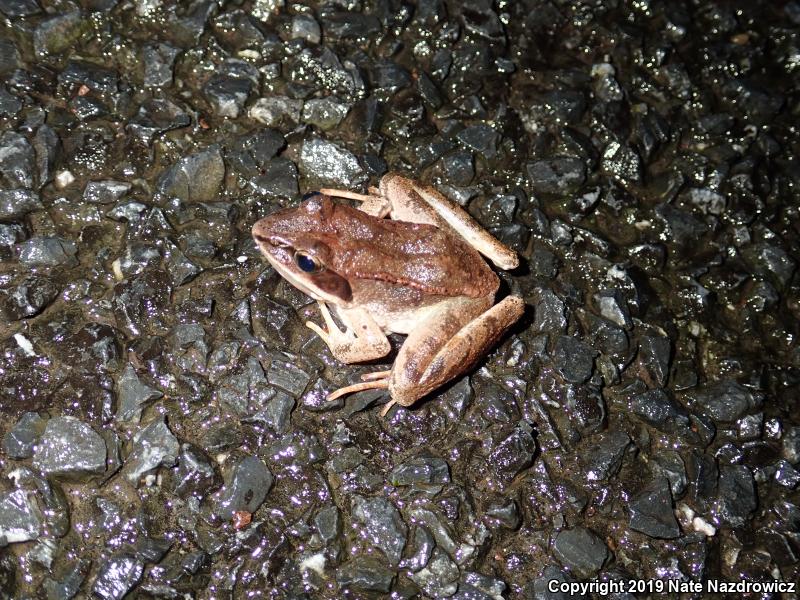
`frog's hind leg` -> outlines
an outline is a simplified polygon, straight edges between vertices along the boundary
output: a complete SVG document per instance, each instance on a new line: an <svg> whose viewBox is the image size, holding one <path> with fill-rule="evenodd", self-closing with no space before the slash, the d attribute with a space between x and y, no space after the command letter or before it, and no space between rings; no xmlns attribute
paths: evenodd
<svg viewBox="0 0 800 600"><path fill-rule="evenodd" d="M459 305L453 305L444 316L440 315L430 322L425 323L409 336L397 357L390 380L389 390L393 401L407 407L434 390L471 369L499 340L511 325L523 315L525 303L519 296L509 296L502 301L477 315L471 315Z"/></svg>
<svg viewBox="0 0 800 600"><path fill-rule="evenodd" d="M318 191L323 194L330 196L355 200L361 203L358 207L361 211L378 218L385 218L391 210L391 206L388 200L381 195L379 190L369 187L369 194L362 194L355 192L330 188L323 188Z"/></svg>

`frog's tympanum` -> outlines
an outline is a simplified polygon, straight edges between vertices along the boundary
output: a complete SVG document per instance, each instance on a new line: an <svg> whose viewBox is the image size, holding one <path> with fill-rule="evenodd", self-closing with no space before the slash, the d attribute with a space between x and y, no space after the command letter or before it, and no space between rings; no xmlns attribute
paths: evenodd
<svg viewBox="0 0 800 600"><path fill-rule="evenodd" d="M433 189L394 174L388 174L366 195L330 188L307 194L299 207L281 210L256 222L251 232L258 246L275 269L294 286L318 301L325 329L310 321L305 324L321 336L337 360L348 363L377 360L391 351L386 333L408 334L391 369L365 375L362 382L332 392L330 399L356 391L375 388L388 389L391 399L383 414L395 403L407 406L472 368L524 312L524 300L514 295L494 304L500 280L481 257L480 253L501 269L517 268L518 256L483 229L463 209ZM359 209L332 202L331 196L359 201ZM333 319L331 310L345 327L343 331Z"/></svg>

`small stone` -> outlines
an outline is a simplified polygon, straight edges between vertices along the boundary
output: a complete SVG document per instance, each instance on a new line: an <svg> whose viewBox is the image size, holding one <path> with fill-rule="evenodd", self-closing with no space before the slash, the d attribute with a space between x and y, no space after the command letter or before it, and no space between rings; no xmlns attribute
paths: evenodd
<svg viewBox="0 0 800 600"><path fill-rule="evenodd" d="M668 481L663 478L658 478L652 482L643 490L631 499L629 505L631 529L638 531L653 538L672 539L680 536L680 530L673 509L673 504Z"/></svg>
<svg viewBox="0 0 800 600"><path fill-rule="evenodd" d="M35 154L32 146L24 136L14 131L6 131L0 138L0 174L5 181L8 188L34 188L35 178Z"/></svg>
<svg viewBox="0 0 800 600"><path fill-rule="evenodd" d="M720 475L719 480L717 501L715 507L720 519L732 527L740 527L744 525L758 505L758 501L753 478L751 471L744 465L728 465L722 464L719 468Z"/></svg>
<svg viewBox="0 0 800 600"><path fill-rule="evenodd" d="M450 481L449 470L447 462L443 459L431 456L418 456L402 463L393 469L389 477L390 482L396 486L406 486L419 484L428 485L442 485Z"/></svg>
<svg viewBox="0 0 800 600"><path fill-rule="evenodd" d="M203 87L203 93L209 102L214 113L220 117L237 118L243 110L249 96L253 90L253 82L247 78L224 75L212 76Z"/></svg>
<svg viewBox="0 0 800 600"><path fill-rule="evenodd" d="M173 467L176 463L179 451L179 444L177 439L168 428L163 415L137 431L133 438L132 448L131 452L124 462L123 471L125 477L130 484L138 486L142 477L149 472L160 467Z"/></svg>
<svg viewBox="0 0 800 600"><path fill-rule="evenodd" d="M434 598L440 598L452 596L458 590L459 568L446 553L436 546L433 551L431 558L423 569L411 574L410 578L420 587L427 596Z"/></svg>
<svg viewBox="0 0 800 600"><path fill-rule="evenodd" d="M104 600L120 600L137 585L141 578L144 570L144 562L135 556L125 553L120 553L101 564L92 589L94 595Z"/></svg>
<svg viewBox="0 0 800 600"><path fill-rule="evenodd" d="M32 412L26 412L3 437L2 444L2 449L9 458L18 459L30 458L33 454L34 448L40 437L46 425L46 421L38 413Z"/></svg>
<svg viewBox="0 0 800 600"><path fill-rule="evenodd" d="M300 123L300 115L303 105L302 101L283 96L270 96L260 98L255 101L248 112L248 116L254 120L270 127L275 127L285 124Z"/></svg>
<svg viewBox="0 0 800 600"><path fill-rule="evenodd" d="M33 40L35 54L41 58L51 54L56 55L64 52L73 47L82 36L89 31L92 26L91 20L84 18L80 11L67 12L44 20L34 29Z"/></svg>
<svg viewBox="0 0 800 600"><path fill-rule="evenodd" d="M273 483L273 475L260 459L253 456L246 456L227 469L224 478L225 482L222 488L212 496L213 511L219 518L227 521L231 520L236 512L245 511L253 514L262 504Z"/></svg>
<svg viewBox="0 0 800 600"><path fill-rule="evenodd" d="M536 445L532 435L530 426L525 423L520 423L510 434L498 443L489 456L489 460L497 474L501 476L504 482L508 483L520 472L532 464Z"/></svg>
<svg viewBox="0 0 800 600"><path fill-rule="evenodd" d="M325 35L338 39L347 39L370 38L378 34L381 30L381 24L377 17L359 12L338 12L325 15L322 19L322 27Z"/></svg>
<svg viewBox="0 0 800 600"><path fill-rule="evenodd" d="M103 180L101 181L92 181L88 182L84 190L83 199L88 202L96 204L110 204L119 201L123 196L129 192L132 187L130 183L110 180Z"/></svg>
<svg viewBox="0 0 800 600"><path fill-rule="evenodd" d="M33 498L31 493L23 489L18 489L7 492L0 492L0 549L10 544L38 539L42 532L43 520L41 512Z"/></svg>
<svg viewBox="0 0 800 600"><path fill-rule="evenodd" d="M173 81L173 67L175 60L180 52L180 50L168 44L159 43L144 47L142 54L142 62L144 66L144 83L145 87L154 88L165 87L171 85Z"/></svg>
<svg viewBox="0 0 800 600"><path fill-rule="evenodd" d="M102 474L106 467L107 448L104 440L93 428L77 419L69 416L61 416L49 419L39 443L36 445L33 457L33 465L47 476L61 476L71 478L85 478L89 476Z"/></svg>
<svg viewBox="0 0 800 600"><path fill-rule="evenodd" d="M22 109L23 105L22 101L15 95L8 91L8 90L4 85L0 85L0 116L5 117L13 117Z"/></svg>
<svg viewBox="0 0 800 600"><path fill-rule="evenodd" d="M255 193L272 197L291 198L298 196L298 170L294 162L284 157L278 157L267 162L263 168L262 173L248 180L249 186Z"/></svg>
<svg viewBox="0 0 800 600"><path fill-rule="evenodd" d="M448 181L454 185L461 186L469 185L475 174L472 152L461 150L446 155L441 160L443 171Z"/></svg>
<svg viewBox="0 0 800 600"><path fill-rule="evenodd" d="M527 172L534 192L540 194L549 194L567 196L578 191L585 181L586 177L586 167L582 160L570 157L557 157L533 162L527 164Z"/></svg>
<svg viewBox="0 0 800 600"><path fill-rule="evenodd" d="M556 339L553 350L553 362L560 375L567 381L571 383L583 383L591 377L594 366L595 351L589 346L574 336L561 335Z"/></svg>
<svg viewBox="0 0 800 600"><path fill-rule="evenodd" d="M353 154L338 145L320 138L313 138L303 143L299 166L301 173L307 178L319 185L330 185L350 189L364 181L366 176L362 168Z"/></svg>
<svg viewBox="0 0 800 600"><path fill-rule="evenodd" d="M151 400L162 397L163 393L140 382L135 370L132 365L128 364L120 377L118 384L116 420L119 422L130 421L138 422L140 420L142 411L145 404Z"/></svg>
<svg viewBox="0 0 800 600"><path fill-rule="evenodd" d="M310 43L315 44L320 43L321 37L321 29L319 24L313 16L309 14L297 14L292 18L291 35L291 39L303 39Z"/></svg>
<svg viewBox="0 0 800 600"><path fill-rule="evenodd" d="M632 148L617 142L611 142L603 152L601 160L601 169L604 174L615 179L622 184L629 186L641 183L641 159L637 152Z"/></svg>
<svg viewBox="0 0 800 600"><path fill-rule="evenodd" d="M167 99L152 99L141 105L137 113L129 122L127 127L133 134L143 142L149 144L157 136L168 131L185 127L191 124L191 117L177 105Z"/></svg>
<svg viewBox="0 0 800 600"><path fill-rule="evenodd" d="M604 290L594 295L595 302L599 309L600 315L619 326L628 329L632 328L632 322L627 302L620 291L615 289Z"/></svg>
<svg viewBox="0 0 800 600"><path fill-rule="evenodd" d="M329 97L328 98L312 99L306 101L302 110L302 118L304 122L318 127L323 130L328 130L333 128L340 124L350 110L350 105L338 101Z"/></svg>
<svg viewBox="0 0 800 600"><path fill-rule="evenodd" d="M30 16L42 12L36 0L3 0L0 4L0 11L9 18Z"/></svg>
<svg viewBox="0 0 800 600"><path fill-rule="evenodd" d="M654 385L659 386L663 386L666 382L669 372L671 352L671 344L669 338L661 336L643 336L640 340L640 345L638 357L640 363Z"/></svg>
<svg viewBox="0 0 800 600"><path fill-rule="evenodd" d="M725 422L734 422L749 410L755 408L760 404L748 389L734 381L726 379L707 384L692 394L693 403L702 413L707 415L716 421Z"/></svg>
<svg viewBox="0 0 800 600"><path fill-rule="evenodd" d="M466 128L459 132L456 137L463 145L481 154L485 159L490 160L496 157L501 135L493 128L484 124L478 124Z"/></svg>
<svg viewBox="0 0 800 600"><path fill-rule="evenodd" d="M630 437L623 430L615 429L605 433L598 434L591 439L591 443L583 454L586 467L586 477L588 481L602 481L614 476L620 469L625 452L631 443Z"/></svg>
<svg viewBox="0 0 800 600"><path fill-rule="evenodd" d="M314 519L315 526L323 542L327 544L333 541L340 532L340 520L338 508L334 505L330 505L321 509L316 515Z"/></svg>
<svg viewBox="0 0 800 600"><path fill-rule="evenodd" d="M22 218L29 213L38 210L42 210L44 207L37 193L30 190L22 189L13 189L9 190L0 190L0 220L17 220Z"/></svg>
<svg viewBox="0 0 800 600"><path fill-rule="evenodd" d="M553 546L554 554L563 565L575 571L580 575L588 577L597 573L605 563L610 554L604 542L593 532L583 527L576 527L572 529L563 530L557 534Z"/></svg>
<svg viewBox="0 0 800 600"><path fill-rule="evenodd" d="M373 545L384 553L391 564L395 565L399 563L407 537L407 528L395 506L386 498L367 498L360 496L353 496L352 516L365 527L360 534Z"/></svg>
<svg viewBox="0 0 800 600"><path fill-rule="evenodd" d="M630 400L630 410L648 423L664 431L671 431L688 427L689 421L688 416L684 408L677 403L664 389L658 388L634 395Z"/></svg>
<svg viewBox="0 0 800 600"><path fill-rule="evenodd" d="M162 173L158 185L159 192L166 196L174 196L185 202L211 202L217 198L225 173L225 168L221 153L218 147L212 147L204 151L181 159L171 167Z"/></svg>
<svg viewBox="0 0 800 600"><path fill-rule="evenodd" d="M75 266L79 263L76 257L77 247L73 241L57 237L34 237L19 245L19 261L29 266L55 267L61 265L69 267Z"/></svg>
<svg viewBox="0 0 800 600"><path fill-rule="evenodd" d="M352 589L371 592L389 593L395 574L384 565L377 558L366 556L358 556L341 565L336 572L336 581L341 588Z"/></svg>
<svg viewBox="0 0 800 600"><path fill-rule="evenodd" d="M32 317L43 311L58 296L59 290L50 278L35 276L29 276L24 279L15 287L8 289L0 289L0 312L4 313L9 320L19 320Z"/></svg>

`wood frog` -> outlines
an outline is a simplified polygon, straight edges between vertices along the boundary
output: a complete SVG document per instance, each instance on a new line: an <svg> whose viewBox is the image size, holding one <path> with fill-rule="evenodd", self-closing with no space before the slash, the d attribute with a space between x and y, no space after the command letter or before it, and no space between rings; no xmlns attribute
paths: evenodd
<svg viewBox="0 0 800 600"><path fill-rule="evenodd" d="M365 389L387 388L392 399L381 414L385 415L395 402L406 407L470 369L494 346L508 328L523 315L524 301L511 295L494 304L500 280L481 257L481 253L502 270L518 267L518 255L483 229L466 211L434 189L395 174L386 174L367 195L330 188L308 193L298 207L280 210L256 222L251 231L256 243L272 266L294 286L318 301L325 328L309 321L305 324L323 339L336 359L347 364L383 358L391 349L386 333L408 334L390 370L364 374L362 382L332 392L329 399ZM358 209L331 201L331 196L360 202ZM331 311L344 326L343 331L332 318Z"/></svg>

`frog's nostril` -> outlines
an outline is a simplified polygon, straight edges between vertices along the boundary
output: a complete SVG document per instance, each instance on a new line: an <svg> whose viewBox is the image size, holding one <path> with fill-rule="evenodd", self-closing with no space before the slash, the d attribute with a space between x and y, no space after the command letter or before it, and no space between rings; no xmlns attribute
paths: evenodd
<svg viewBox="0 0 800 600"><path fill-rule="evenodd" d="M304 201L308 199L321 194L319 191L310 191L308 192L302 196L302 201Z"/></svg>

